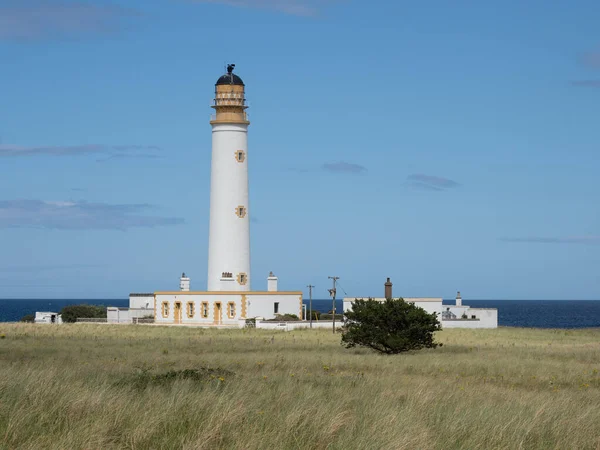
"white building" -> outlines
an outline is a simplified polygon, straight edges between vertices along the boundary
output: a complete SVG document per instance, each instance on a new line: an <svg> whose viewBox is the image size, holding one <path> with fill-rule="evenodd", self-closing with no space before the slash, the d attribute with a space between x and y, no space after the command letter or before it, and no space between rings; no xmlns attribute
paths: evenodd
<svg viewBox="0 0 600 450"><path fill-rule="evenodd" d="M443 305L443 298L420 298L402 297L407 302L412 303L430 313L436 313L440 319L440 322L443 328L498 328L498 316L497 309L491 308L472 308L462 304L462 299L459 291L456 298L455 305ZM385 297L381 298L369 298L370 300L382 302L388 298L392 298L392 284L389 277L385 284ZM357 298L343 298L343 305L344 313L352 309L352 303Z"/></svg>
<svg viewBox="0 0 600 450"><path fill-rule="evenodd" d="M302 318L302 292L278 292L278 279L271 273L268 279L268 291L228 291L224 290L200 292L185 290L166 292L158 292L154 293L155 303L155 323L162 324L169 324L240 327L240 321L250 318L274 318L278 315L292 314Z"/></svg>
<svg viewBox="0 0 600 450"><path fill-rule="evenodd" d="M130 294L129 318L122 308L114 308L108 312L109 320L117 323L130 322L136 317L141 317L151 308L155 323L166 324L212 326L237 326L246 319L258 317L268 319L285 314L292 314L302 318L302 291L282 292L278 290L278 278L271 273L267 280L267 289L262 291L251 291L252 279L250 265L250 219L248 169L249 155L247 140L249 122L246 110L245 86L241 78L233 73L234 65L229 65L227 73L219 78L215 86L214 114L211 118L212 143L209 238L208 255L208 289L204 291L191 291L190 280L184 273L180 279L179 291L156 292L152 294Z"/></svg>
<svg viewBox="0 0 600 450"><path fill-rule="evenodd" d="M36 312L35 315L34 323L39 324L62 324L62 318L59 313L51 312Z"/></svg>

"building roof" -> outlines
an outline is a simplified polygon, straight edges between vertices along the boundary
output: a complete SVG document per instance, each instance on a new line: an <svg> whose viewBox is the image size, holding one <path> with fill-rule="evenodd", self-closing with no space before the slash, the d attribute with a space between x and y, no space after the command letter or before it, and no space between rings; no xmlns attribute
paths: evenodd
<svg viewBox="0 0 600 450"><path fill-rule="evenodd" d="M154 293L130 293L129 297L153 297L154 295Z"/></svg>
<svg viewBox="0 0 600 450"><path fill-rule="evenodd" d="M229 73L221 76L217 81L215 85L217 86L222 85L239 85L244 86L244 83L240 77L235 74L231 73Z"/></svg>

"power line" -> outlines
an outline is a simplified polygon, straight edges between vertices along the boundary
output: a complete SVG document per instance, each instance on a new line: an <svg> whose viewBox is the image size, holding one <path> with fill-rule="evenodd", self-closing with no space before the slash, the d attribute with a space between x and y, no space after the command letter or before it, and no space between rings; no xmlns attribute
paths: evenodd
<svg viewBox="0 0 600 450"><path fill-rule="evenodd" d="M348 296L347 292L346 292L339 282L339 280L337 283L338 285L344 293L347 297Z"/></svg>

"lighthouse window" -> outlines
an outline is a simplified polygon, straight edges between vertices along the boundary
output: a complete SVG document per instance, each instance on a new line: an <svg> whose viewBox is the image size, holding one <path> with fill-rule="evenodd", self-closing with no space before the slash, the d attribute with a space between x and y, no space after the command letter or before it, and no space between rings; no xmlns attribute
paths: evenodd
<svg viewBox="0 0 600 450"><path fill-rule="evenodd" d="M243 206L238 206L236 209L236 215L238 215L238 217L243 218L246 216L247 212L246 213L246 208Z"/></svg>
<svg viewBox="0 0 600 450"><path fill-rule="evenodd" d="M279 302L274 302L274 314L278 314L279 312Z"/></svg>
<svg viewBox="0 0 600 450"><path fill-rule="evenodd" d="M208 310L209 306L208 302L203 302L202 305L202 317L204 318L208 318Z"/></svg>
<svg viewBox="0 0 600 450"><path fill-rule="evenodd" d="M237 150L235 153L236 160L241 163L244 162L245 158L245 152L242 150Z"/></svg>
<svg viewBox="0 0 600 450"><path fill-rule="evenodd" d="M195 306L193 302L188 302L187 305L187 314L188 318L193 318L195 314Z"/></svg>
<svg viewBox="0 0 600 450"><path fill-rule="evenodd" d="M245 285L247 282L247 276L245 273L242 273L238 274L237 280L240 285Z"/></svg>
<svg viewBox="0 0 600 450"><path fill-rule="evenodd" d="M233 302L229 302L228 305L228 317L232 319L235 318L235 303Z"/></svg>

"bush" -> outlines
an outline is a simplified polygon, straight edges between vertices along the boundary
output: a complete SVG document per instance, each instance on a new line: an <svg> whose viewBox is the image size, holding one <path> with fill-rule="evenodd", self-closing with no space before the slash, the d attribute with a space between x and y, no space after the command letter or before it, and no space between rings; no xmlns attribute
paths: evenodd
<svg viewBox="0 0 600 450"><path fill-rule="evenodd" d="M326 314L324 313L320 315L319 320L326 321L332 321L333 319L333 314L329 313ZM336 314L335 317L336 321L340 321L341 322L343 320L344 316L343 314Z"/></svg>
<svg viewBox="0 0 600 450"><path fill-rule="evenodd" d="M313 310L312 312L312 316L313 320L320 320L321 318L321 314L319 311ZM310 311L307 310L306 316L307 314L307 320L310 320Z"/></svg>
<svg viewBox="0 0 600 450"><path fill-rule="evenodd" d="M71 305L63 307L60 313L62 317L63 322L70 323L76 322L77 318L107 318L107 312L106 307L102 306L82 304L83 305Z"/></svg>
<svg viewBox="0 0 600 450"><path fill-rule="evenodd" d="M346 313L347 321L342 334L342 344L349 348L357 346L365 346L382 353L393 354L425 348L434 348L441 344L434 342L433 332L441 330L441 326L436 313L429 314L421 308L400 299L388 299L383 302L368 300L355 300L352 304L352 310Z"/></svg>
<svg viewBox="0 0 600 450"><path fill-rule="evenodd" d="M22 322L30 323L34 323L35 319L35 315L33 314L28 314L24 316L19 320Z"/></svg>
<svg viewBox="0 0 600 450"><path fill-rule="evenodd" d="M265 320L268 322L270 321L275 322L299 321L300 321L299 317L297 315L293 314L282 314L284 315L277 314L274 319Z"/></svg>

